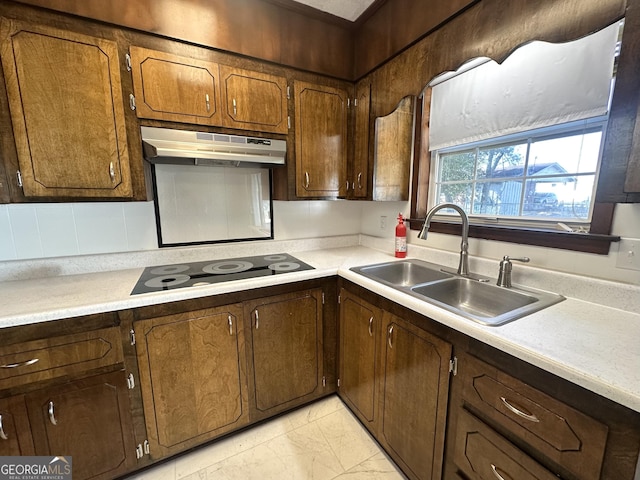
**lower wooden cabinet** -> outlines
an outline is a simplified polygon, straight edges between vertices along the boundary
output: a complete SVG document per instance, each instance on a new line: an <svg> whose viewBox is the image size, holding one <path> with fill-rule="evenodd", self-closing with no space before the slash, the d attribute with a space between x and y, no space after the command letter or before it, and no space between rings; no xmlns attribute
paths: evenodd
<svg viewBox="0 0 640 480"><path fill-rule="evenodd" d="M24 395L20 395L0 400L0 456L24 456L35 455Z"/></svg>
<svg viewBox="0 0 640 480"><path fill-rule="evenodd" d="M134 443L126 377L123 370L87 378L31 393L26 396L36 455L55 456L71 456L73 460L73 480L92 479L111 479L132 469L136 465L135 447Z"/></svg>
<svg viewBox="0 0 640 480"><path fill-rule="evenodd" d="M131 412L126 379L124 371L116 371L73 381L0 400L0 456L10 455L29 456L70 456L73 461L73 478L77 480L92 479L110 479L132 470L136 464L136 459Z"/></svg>
<svg viewBox="0 0 640 480"><path fill-rule="evenodd" d="M379 440L387 449L393 459L403 467L403 471L411 478L426 480L440 479L442 470L449 384L449 364L452 348L450 344L391 314L385 312L384 333L384 374L381 387L381 429Z"/></svg>
<svg viewBox="0 0 640 480"><path fill-rule="evenodd" d="M454 455L456 462L470 480L500 480L557 480L559 478L505 439L488 426L466 411L461 411L455 436L456 447Z"/></svg>
<svg viewBox="0 0 640 480"><path fill-rule="evenodd" d="M378 356L383 311L344 289L340 290L340 335L339 346L340 354L339 371L340 385L339 390L342 399L369 430L375 432L377 427L377 392L380 369Z"/></svg>
<svg viewBox="0 0 640 480"><path fill-rule="evenodd" d="M343 288L340 293L340 357L339 361L340 381L339 394L409 478L424 480L441 479L442 470L449 384L449 365L452 349L451 344L363 300Z"/></svg>
<svg viewBox="0 0 640 480"><path fill-rule="evenodd" d="M136 349L147 432L151 458L155 459L184 450L249 423L246 362L242 308L239 303L227 306L172 315L135 322Z"/></svg>
<svg viewBox="0 0 640 480"><path fill-rule="evenodd" d="M253 406L258 416L303 403L322 393L323 362L322 299L322 290L317 289L276 296L247 302L244 306L246 318L250 318L250 332L252 357L250 365L253 374L252 379L255 389Z"/></svg>

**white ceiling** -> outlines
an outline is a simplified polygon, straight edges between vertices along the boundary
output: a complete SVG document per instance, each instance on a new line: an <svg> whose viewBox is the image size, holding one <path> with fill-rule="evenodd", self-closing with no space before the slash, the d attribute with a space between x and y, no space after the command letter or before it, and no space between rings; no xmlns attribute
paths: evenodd
<svg viewBox="0 0 640 480"><path fill-rule="evenodd" d="M297 2L334 15L354 22L375 0L294 0Z"/></svg>

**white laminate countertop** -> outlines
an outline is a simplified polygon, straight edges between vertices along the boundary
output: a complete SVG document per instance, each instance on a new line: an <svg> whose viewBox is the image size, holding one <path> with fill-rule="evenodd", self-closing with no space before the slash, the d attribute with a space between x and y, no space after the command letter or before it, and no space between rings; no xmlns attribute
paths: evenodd
<svg viewBox="0 0 640 480"><path fill-rule="evenodd" d="M608 296L632 297L630 310L624 310L567 296L565 301L502 326L496 327L485 326L463 318L350 271L351 267L396 260L392 255L365 245L287 252L316 268L311 270L140 295L129 295L144 268L137 268L0 282L0 328L22 325L219 294L330 276L337 274L357 284L463 333L634 410L640 413L640 314L635 313L635 294L640 295L640 288L599 281L594 288L611 290ZM413 248L411 257L441 263L429 250ZM531 281L536 280L538 273L531 269ZM553 286L555 282L546 280L546 284Z"/></svg>

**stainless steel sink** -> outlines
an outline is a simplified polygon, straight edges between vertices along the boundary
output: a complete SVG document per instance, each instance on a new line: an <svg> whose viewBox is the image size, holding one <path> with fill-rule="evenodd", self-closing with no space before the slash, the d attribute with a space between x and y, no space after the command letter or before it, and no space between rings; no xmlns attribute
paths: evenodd
<svg viewBox="0 0 640 480"><path fill-rule="evenodd" d="M499 287L489 282L489 278L476 276L472 278L458 275L449 271L444 271L442 266L415 259L351 268L355 272L461 316L485 325L497 326L517 319L564 300L562 296L552 293L520 286L514 286L510 288Z"/></svg>
<svg viewBox="0 0 640 480"><path fill-rule="evenodd" d="M362 267L352 269L363 275L391 286L412 286L453 277L453 276L440 270L438 266L417 260L409 260L405 261L401 261Z"/></svg>

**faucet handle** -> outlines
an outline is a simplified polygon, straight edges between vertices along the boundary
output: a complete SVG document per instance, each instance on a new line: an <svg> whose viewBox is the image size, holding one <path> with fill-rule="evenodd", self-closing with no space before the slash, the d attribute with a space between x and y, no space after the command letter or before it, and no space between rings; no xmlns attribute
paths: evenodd
<svg viewBox="0 0 640 480"><path fill-rule="evenodd" d="M498 279L496 284L499 286L509 288L512 286L511 277L512 265L511 261L517 261L525 263L529 262L530 258L526 257L514 258L515 257L504 256L500 263L500 267Z"/></svg>

